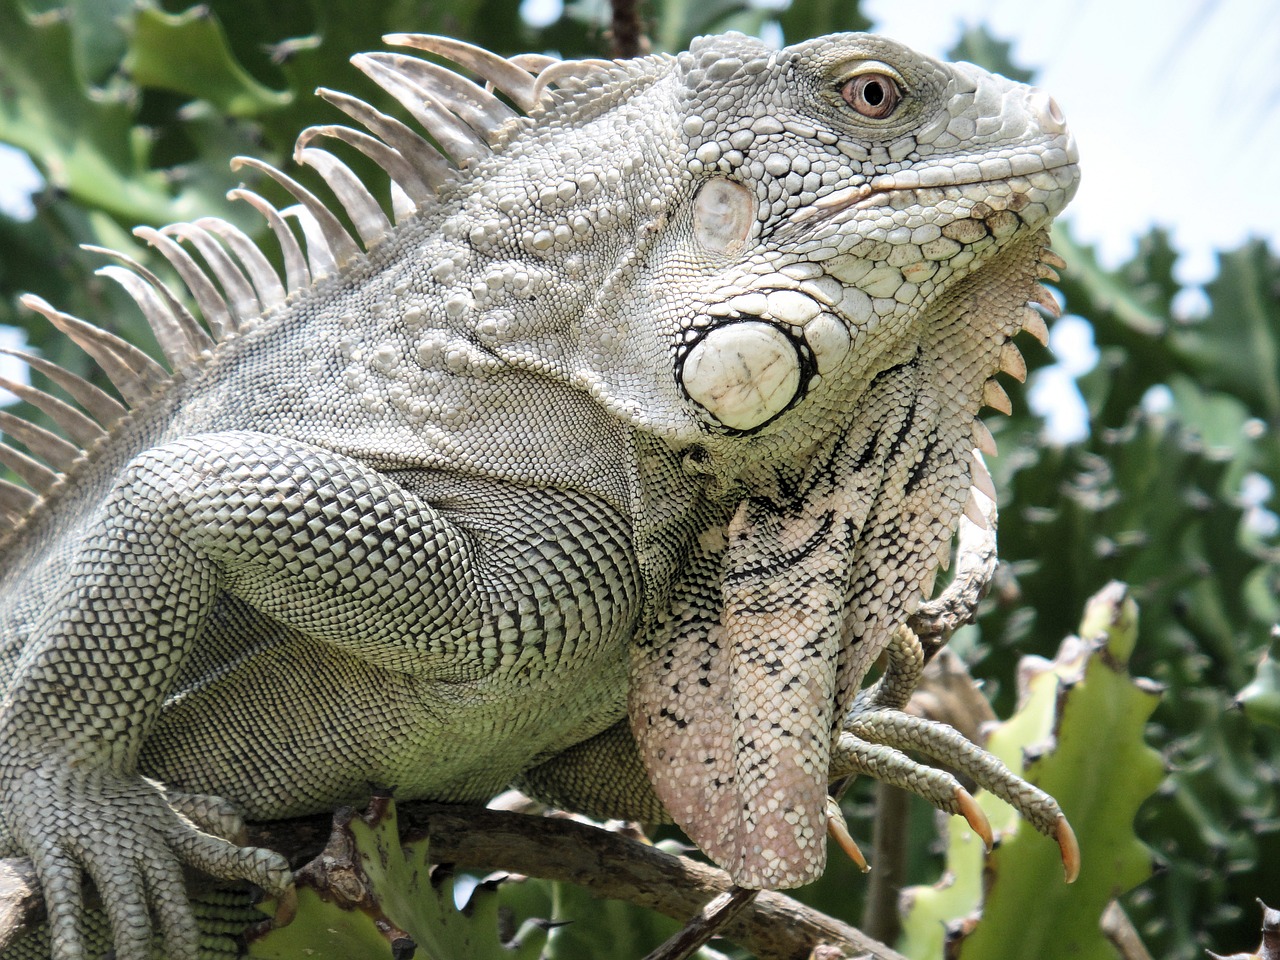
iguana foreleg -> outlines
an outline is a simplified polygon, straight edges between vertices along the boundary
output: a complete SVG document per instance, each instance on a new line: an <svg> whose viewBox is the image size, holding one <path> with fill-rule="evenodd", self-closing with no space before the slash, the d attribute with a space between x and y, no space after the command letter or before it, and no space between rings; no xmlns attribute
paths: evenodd
<svg viewBox="0 0 1280 960"><path fill-rule="evenodd" d="M248 432L194 436L142 453L124 472L84 544L64 595L41 623L0 717L0 788L6 832L32 857L46 894L56 960L80 956L78 925L82 865L95 882L111 918L118 960L150 958L147 904L152 904L171 959L194 958L197 934L186 905L180 862L224 878L244 878L279 894L292 882L286 861L267 851L239 847L202 832L170 807L159 788L136 774L139 751L186 654L200 641L204 622L219 591L233 592L282 624L386 666L410 673L447 662L450 643L465 644L483 594L473 581L475 561L471 540L419 498L354 460L305 444Z"/></svg>

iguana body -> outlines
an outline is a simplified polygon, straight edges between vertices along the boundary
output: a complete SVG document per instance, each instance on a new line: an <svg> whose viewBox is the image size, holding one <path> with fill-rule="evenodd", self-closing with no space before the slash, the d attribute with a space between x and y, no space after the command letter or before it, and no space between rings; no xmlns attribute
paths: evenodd
<svg viewBox="0 0 1280 960"><path fill-rule="evenodd" d="M218 221L168 229L199 249L208 267L186 261L164 234L145 233L184 274L216 341L143 274L117 271L155 325L175 375L33 300L105 365L133 409L102 437L62 414L93 446L58 479L22 463L43 499L4 490L13 529L0 544L0 657L7 690L0 719L0 813L9 852L32 856L47 892L56 957L75 957L80 864L103 890L122 960L146 955L148 901L174 958L194 953L177 861L282 890L289 876L281 858L211 838L174 811L213 827L221 796L257 819L320 811L389 784L403 796L479 802L515 779L572 806L604 815L653 816L663 808L744 885L795 886L821 872L832 743L869 667L930 586L970 495L981 402L1000 400L991 377L1021 364L1009 339L1035 316L1047 226L1076 188L1075 145L1048 97L968 66L942 65L880 38L843 34L774 52L744 37L704 38L688 54L617 64L508 62L453 42L399 37L477 70L530 116L522 118L485 91L411 57L368 56L356 62L408 106L462 169L455 170L413 131L349 98L329 96L381 140L321 127L373 155L393 176L397 226L320 151L298 153L334 187L366 249L297 184L311 272L276 211L252 196L284 241L284 283ZM73 384L100 420L113 419L112 403ZM837 752L854 769L875 767L857 747ZM48 459L75 456L37 436ZM898 702L860 700L863 715Z"/></svg>

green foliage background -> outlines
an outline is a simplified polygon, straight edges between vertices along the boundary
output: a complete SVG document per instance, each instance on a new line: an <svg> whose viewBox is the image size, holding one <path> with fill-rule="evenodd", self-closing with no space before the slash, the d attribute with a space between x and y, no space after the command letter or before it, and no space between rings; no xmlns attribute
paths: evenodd
<svg viewBox="0 0 1280 960"><path fill-rule="evenodd" d="M1090 322L1102 360L1079 384L1090 411L1089 436L1069 446L1048 444L1020 386L1008 383L1016 413L989 420L1002 452L991 464L1001 495L1002 579L979 624L956 641L1005 714L1011 709L1017 657L1028 652L1050 655L1078 619L1087 597L1112 578L1131 583L1143 615L1131 672L1156 678L1167 688L1147 733L1171 773L1138 815L1138 833L1154 851L1160 870L1123 901L1155 957L1189 960L1209 945L1224 953L1253 941L1256 898L1280 891L1280 823L1276 803L1280 731L1233 707L1233 696L1253 678L1278 612L1280 549L1264 508L1242 502L1242 486L1251 474L1280 478L1280 262L1259 242L1223 254L1203 315L1184 316L1175 309L1174 253L1163 233L1148 235L1132 262L1112 272L1060 231L1054 245L1070 264L1057 288L1069 312ZM317 85L335 86L389 107L376 89L344 61L391 31L442 32L506 53L548 49L567 57L608 54L601 0L573 0L559 20L540 30L521 21L518 0L395 0L374 4L356 0L215 0L197 9L180 0L0 0L0 139L26 150L48 181L28 222L0 216L0 324L24 326L32 346L71 369L88 370L84 358L49 327L16 308L16 295L31 290L70 312L101 322L141 345L152 342L138 313L114 285L92 274L102 262L77 249L82 242L130 249L129 227L219 214L261 235L257 217L222 196L241 179L227 168L230 156L247 152L283 165L302 126L334 120L334 111L309 94ZM730 29L752 32L777 19L787 40L868 26L852 2L803 2L779 13L739 0L660 0L646 8L655 49L680 49L697 33ZM839 868L807 893L815 905L856 921L861 882ZM1002 46L977 33L966 37L956 55L1017 76ZM926 813L912 860L915 883L937 878ZM1023 344L1032 371L1052 362L1046 350ZM1109 176L1091 165L1085 143L1085 176ZM865 792L852 802L865 813Z"/></svg>

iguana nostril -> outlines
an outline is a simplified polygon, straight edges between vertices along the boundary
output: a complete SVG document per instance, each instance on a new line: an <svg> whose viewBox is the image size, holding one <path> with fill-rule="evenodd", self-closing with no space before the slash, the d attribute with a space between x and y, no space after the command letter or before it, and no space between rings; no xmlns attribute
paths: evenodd
<svg viewBox="0 0 1280 960"><path fill-rule="evenodd" d="M1064 115L1055 100L1045 92L1038 90L1033 90L1030 97L1030 104L1043 131L1052 134L1060 134L1066 132L1067 126Z"/></svg>

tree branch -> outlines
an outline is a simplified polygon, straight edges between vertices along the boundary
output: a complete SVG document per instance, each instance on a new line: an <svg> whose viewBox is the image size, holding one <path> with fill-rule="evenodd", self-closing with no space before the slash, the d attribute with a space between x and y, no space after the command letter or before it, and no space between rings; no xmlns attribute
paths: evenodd
<svg viewBox="0 0 1280 960"><path fill-rule="evenodd" d="M721 894L708 903L699 914L691 919L682 930L645 957L645 960L686 960L712 939L720 934L730 921L749 905L759 892L735 886L731 891Z"/></svg>
<svg viewBox="0 0 1280 960"><path fill-rule="evenodd" d="M640 10L640 0L611 0L611 28L613 51L613 56L620 59L634 58L648 52L649 42L644 32Z"/></svg>
<svg viewBox="0 0 1280 960"><path fill-rule="evenodd" d="M45 917L44 905L34 868L28 859L0 859L0 956L2 956L18 937L43 921Z"/></svg>
<svg viewBox="0 0 1280 960"><path fill-rule="evenodd" d="M432 858L486 871L504 869L539 878L578 883L599 897L625 901L682 920L700 912L708 901L735 888L725 872L580 822L452 806L409 803L398 808L402 823L409 822L430 837ZM876 960L903 960L901 955L850 926L774 891L763 891L724 927L723 936L765 960L806 960L819 945L829 945Z"/></svg>
<svg viewBox="0 0 1280 960"><path fill-rule="evenodd" d="M542 817L462 806L409 802L398 805L398 816L406 842L427 837L432 860L488 872L498 870L580 885L598 897L625 901L683 921L700 914L714 898L738 890L722 870L674 855L602 828L561 817ZM904 960L901 955L850 926L774 891L762 891L751 900L745 895L729 896L730 906L742 908L715 932L748 950L762 960L805 960L817 951L820 956L858 955L871 960ZM0 860L0 952L22 932L43 921L43 905L33 871L26 860ZM329 818L316 817L250 826L250 842L281 851L294 863L311 859L323 848L329 834Z"/></svg>
<svg viewBox="0 0 1280 960"><path fill-rule="evenodd" d="M901 928L898 909L898 900L907 873L907 853L906 836L910 812L910 795L899 788L883 783L875 783L875 802L876 812L873 830L873 870L867 875L868 889L861 923L871 937L884 941L891 941L897 938Z"/></svg>

